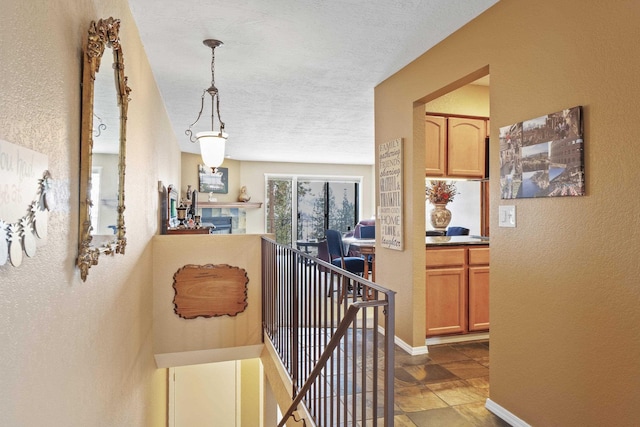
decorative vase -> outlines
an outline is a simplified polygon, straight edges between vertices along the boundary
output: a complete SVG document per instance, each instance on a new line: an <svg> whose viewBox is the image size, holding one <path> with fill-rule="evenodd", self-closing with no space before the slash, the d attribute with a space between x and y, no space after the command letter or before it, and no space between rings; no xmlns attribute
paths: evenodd
<svg viewBox="0 0 640 427"><path fill-rule="evenodd" d="M430 221L432 226L437 230L445 230L449 224L451 220L451 213L446 207L446 203L436 203L434 208L430 211Z"/></svg>
<svg viewBox="0 0 640 427"><path fill-rule="evenodd" d="M179 221L178 228L186 228L186 212L187 208L181 205L181 206L177 208L177 216Z"/></svg>
<svg viewBox="0 0 640 427"><path fill-rule="evenodd" d="M240 193L238 197L238 201L241 202L248 202L251 198L252 197L248 195L246 186L242 186L241 189Z"/></svg>

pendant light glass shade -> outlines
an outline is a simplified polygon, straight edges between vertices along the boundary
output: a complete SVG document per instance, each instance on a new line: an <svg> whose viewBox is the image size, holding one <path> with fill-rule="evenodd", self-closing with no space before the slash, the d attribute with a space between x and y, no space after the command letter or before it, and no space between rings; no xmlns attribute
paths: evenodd
<svg viewBox="0 0 640 427"><path fill-rule="evenodd" d="M225 154L225 147L228 134L223 132L211 131L197 132L196 137L200 144L200 148L202 159L205 165L212 168L217 168L223 163Z"/></svg>

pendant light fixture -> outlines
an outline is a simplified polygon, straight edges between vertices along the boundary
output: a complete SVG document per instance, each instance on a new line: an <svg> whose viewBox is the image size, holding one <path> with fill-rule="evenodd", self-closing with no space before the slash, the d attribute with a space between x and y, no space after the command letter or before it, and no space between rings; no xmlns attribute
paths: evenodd
<svg viewBox="0 0 640 427"><path fill-rule="evenodd" d="M215 85L215 48L223 44L221 41L213 39L206 39L202 43L211 48L212 52L211 71L212 75L211 86L203 91L201 99L201 107L196 121L189 126L185 133L189 137L191 142L199 142L202 159L205 165L211 168L218 168L224 161L226 138L227 140L228 134L224 132L225 125L220 118L219 99L219 92ZM199 120L203 112L204 106L204 100L207 93L211 96L211 131L205 131L196 133L194 138L192 128ZM215 120L216 114L220 124L219 129L215 130Z"/></svg>

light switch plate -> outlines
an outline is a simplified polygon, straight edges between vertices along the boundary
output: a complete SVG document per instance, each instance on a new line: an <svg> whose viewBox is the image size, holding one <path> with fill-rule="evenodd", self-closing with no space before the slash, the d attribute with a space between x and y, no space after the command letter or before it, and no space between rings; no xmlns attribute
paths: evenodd
<svg viewBox="0 0 640 427"><path fill-rule="evenodd" d="M516 209L514 205L500 205L499 208L499 227L516 227Z"/></svg>

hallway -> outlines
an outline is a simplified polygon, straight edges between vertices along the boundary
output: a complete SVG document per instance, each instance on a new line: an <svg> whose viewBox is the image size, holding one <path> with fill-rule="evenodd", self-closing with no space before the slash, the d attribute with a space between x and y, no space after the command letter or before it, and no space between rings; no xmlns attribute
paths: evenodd
<svg viewBox="0 0 640 427"><path fill-rule="evenodd" d="M510 425L488 411L484 406L489 394L490 343L488 339L481 339L474 341L433 345L428 346L429 354L411 356L399 346L394 345L395 352L394 391L394 419L396 427L501 427ZM374 319L367 317L367 342L372 344ZM369 412L367 423L363 424L359 414L355 414L361 427L372 425ZM384 336L379 333L378 349L383 352ZM382 388L379 388L378 405L383 402ZM379 387L382 387L383 371L379 371ZM335 314L345 307L336 304ZM372 403L369 395L367 399L368 406ZM378 425L383 425L383 420L379 419ZM379 354L381 365L383 353ZM361 393L359 384L356 393ZM370 362L366 368L372 368ZM358 343L361 336L358 332ZM366 376L371 379L371 373ZM378 414L382 413L380 406Z"/></svg>
<svg viewBox="0 0 640 427"><path fill-rule="evenodd" d="M395 357L395 413L394 418L396 427L458 427L503 426L509 425L484 408L484 404L489 395L489 340L430 346L428 355L411 356L396 346Z"/></svg>

